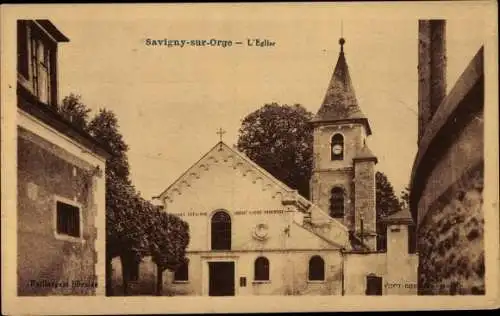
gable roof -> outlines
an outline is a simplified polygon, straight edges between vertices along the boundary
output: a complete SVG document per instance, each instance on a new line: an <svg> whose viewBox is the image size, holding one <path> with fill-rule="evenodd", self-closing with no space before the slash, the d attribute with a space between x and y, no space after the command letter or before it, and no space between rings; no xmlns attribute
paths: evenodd
<svg viewBox="0 0 500 316"><path fill-rule="evenodd" d="M375 163L379 162L377 158L365 143L361 150L359 151L353 159L353 160L364 161L371 161L369 160L375 161Z"/></svg>
<svg viewBox="0 0 500 316"><path fill-rule="evenodd" d="M39 19L35 21L46 31L58 42L68 42L70 41L68 37L63 34L50 20L46 19Z"/></svg>
<svg viewBox="0 0 500 316"><path fill-rule="evenodd" d="M387 224L403 224L412 225L413 223L412 217L410 212L408 208L404 208L403 210L399 211L388 216L382 219L383 222Z"/></svg>
<svg viewBox="0 0 500 316"><path fill-rule="evenodd" d="M327 122L352 121L358 121L366 126L368 136L371 134L371 129L368 120L359 107L349 72L343 48L345 41L342 37L339 42L341 46L341 50L332 76L330 81L322 104L317 113L311 121L312 123Z"/></svg>
<svg viewBox="0 0 500 316"><path fill-rule="evenodd" d="M189 186L189 181L200 176L200 172L208 170L210 164L217 163L221 158L225 161L232 160L234 169L241 168L245 174L250 173L254 174L255 179L260 179L264 181L266 186L272 186L277 194L281 195L284 203L297 203L304 211L310 206L311 202L299 194L297 190L292 189L277 179L272 175L253 161L247 156L234 148L230 147L221 141L214 146L204 155L181 175L169 186L155 198L163 199L168 198L173 191L180 191L185 186Z"/></svg>

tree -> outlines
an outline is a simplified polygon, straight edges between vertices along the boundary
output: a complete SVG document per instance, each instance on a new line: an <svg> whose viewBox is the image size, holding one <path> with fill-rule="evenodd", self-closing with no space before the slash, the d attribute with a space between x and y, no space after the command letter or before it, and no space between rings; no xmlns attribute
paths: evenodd
<svg viewBox="0 0 500 316"><path fill-rule="evenodd" d="M189 243L189 227L187 223L174 215L163 212L149 204L148 207L150 211L155 214L155 224L151 229L149 235L150 241L149 243L151 256L157 267L156 294L162 296L163 287L163 272L167 269L174 271L182 264L187 261L186 254L186 249Z"/></svg>
<svg viewBox="0 0 500 316"><path fill-rule="evenodd" d="M385 217L394 213L401 210L400 202L394 192L394 189L387 177L383 172L377 171L375 176L376 178L376 206L377 210L380 210L378 214L379 218Z"/></svg>
<svg viewBox="0 0 500 316"><path fill-rule="evenodd" d="M102 143L107 145L108 149L110 150L111 156L107 161L106 166L106 174L110 176L112 180L119 180L126 184L131 185L129 166L127 155L128 147L119 131L118 121L114 112L106 109L100 109L99 113L95 116L88 126L88 130L93 137Z"/></svg>
<svg viewBox="0 0 500 316"><path fill-rule="evenodd" d="M272 103L266 105L244 118L239 133L237 148L244 153L251 159L278 179L292 188L297 189L302 196L309 197L309 179L311 175L313 142L312 130L308 123L312 117L312 113L308 112L305 108L298 104L291 106Z"/></svg>
<svg viewBox="0 0 500 316"><path fill-rule="evenodd" d="M76 95L72 93L62 100L62 104L59 108L59 113L65 118L69 121L75 126L80 129L86 131L91 110L82 103L80 95Z"/></svg>
<svg viewBox="0 0 500 316"><path fill-rule="evenodd" d="M118 121L115 114L111 111L102 108L89 124L88 121L90 111L80 100L80 96L71 95L63 99L63 103L59 110L60 114L84 130L88 132L98 141L108 146L111 156L106 162L106 191L105 195L106 205L106 295L112 295L112 259L119 256L122 266L123 288L124 294L128 295L129 270L131 266L140 262L144 256L151 254L162 269L174 267L185 258L185 252L189 238L189 234L187 224L176 217L159 211L149 202L143 199L131 183L128 159L127 155L128 147L119 131Z"/></svg>
<svg viewBox="0 0 500 316"><path fill-rule="evenodd" d="M401 206L402 210L404 208L409 208L410 192L409 186L406 186L400 193Z"/></svg>
<svg viewBox="0 0 500 316"><path fill-rule="evenodd" d="M387 177L384 173L377 171L375 176L376 178L376 199L377 221L377 250L385 251L387 247L387 236L386 227L381 220L385 217L390 215L402 209L400 202L394 193L394 189Z"/></svg>
<svg viewBox="0 0 500 316"><path fill-rule="evenodd" d="M147 252L148 242L146 230L154 221L151 214L145 212L141 198L132 185L130 179L129 165L127 155L128 147L119 131L118 120L113 112L105 109L101 109L88 125L88 130L94 138L108 146L111 156L106 163L106 275L107 293L111 296L112 289L111 285L112 259L119 256L123 269L123 294L128 295L129 272L130 267L139 263Z"/></svg>

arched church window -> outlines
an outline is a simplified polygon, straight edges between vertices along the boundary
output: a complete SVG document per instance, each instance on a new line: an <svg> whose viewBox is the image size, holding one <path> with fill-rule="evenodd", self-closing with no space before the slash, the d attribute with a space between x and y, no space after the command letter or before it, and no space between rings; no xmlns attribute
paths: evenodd
<svg viewBox="0 0 500 316"><path fill-rule="evenodd" d="M229 215L224 211L218 211L212 216L211 223L211 250L231 250L231 219Z"/></svg>
<svg viewBox="0 0 500 316"><path fill-rule="evenodd" d="M321 281L325 279L325 273L324 260L319 256L313 256L309 261L309 271L308 276L310 281Z"/></svg>
<svg viewBox="0 0 500 316"><path fill-rule="evenodd" d="M188 261L186 260L177 268L174 274L174 280L177 281L188 281L189 277L189 272Z"/></svg>
<svg viewBox="0 0 500 316"><path fill-rule="evenodd" d="M340 218L344 217L344 190L340 187L334 187L331 192L330 205L330 216L333 218Z"/></svg>
<svg viewBox="0 0 500 316"><path fill-rule="evenodd" d="M344 158L344 137L340 134L335 134L332 136L331 143L331 160L343 160Z"/></svg>
<svg viewBox="0 0 500 316"><path fill-rule="evenodd" d="M254 276L254 280L261 281L265 281L269 280L269 261L267 258L263 257L259 257L255 260L254 267L254 271L255 275Z"/></svg>

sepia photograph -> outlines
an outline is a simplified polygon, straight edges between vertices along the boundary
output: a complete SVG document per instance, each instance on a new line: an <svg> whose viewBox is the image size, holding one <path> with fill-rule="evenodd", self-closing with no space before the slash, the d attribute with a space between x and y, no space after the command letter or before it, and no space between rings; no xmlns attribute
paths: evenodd
<svg viewBox="0 0 500 316"><path fill-rule="evenodd" d="M497 15L491 14L497 3L488 1L443 4L443 15L435 16L433 6L412 12L410 4L360 7L361 3L276 4L64 5L2 5L2 67L2 271L2 301L10 306L6 312L39 313L38 303L45 314L84 313L204 312L259 311L343 311L357 301L361 309L416 309L443 304L450 308L473 304L489 308L498 307L498 160Z"/></svg>

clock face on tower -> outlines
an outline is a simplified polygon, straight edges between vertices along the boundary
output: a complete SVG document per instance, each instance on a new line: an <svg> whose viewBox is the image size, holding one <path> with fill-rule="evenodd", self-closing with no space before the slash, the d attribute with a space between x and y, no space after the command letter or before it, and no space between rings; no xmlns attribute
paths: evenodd
<svg viewBox="0 0 500 316"><path fill-rule="evenodd" d="M339 144L337 144L332 147L332 153L335 155L341 155L343 150L343 146Z"/></svg>

